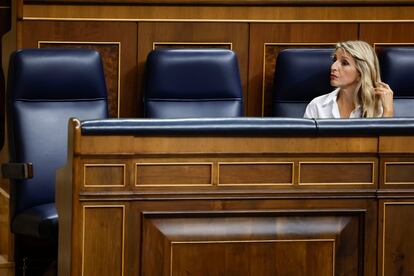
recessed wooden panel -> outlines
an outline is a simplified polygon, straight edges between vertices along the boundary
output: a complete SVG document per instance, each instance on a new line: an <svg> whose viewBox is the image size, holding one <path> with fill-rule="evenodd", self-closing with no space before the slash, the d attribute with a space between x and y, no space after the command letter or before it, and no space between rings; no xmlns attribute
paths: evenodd
<svg viewBox="0 0 414 276"><path fill-rule="evenodd" d="M382 256L383 270L382 275L414 275L414 239L412 238L414 231L414 202L385 202L384 205L383 232L383 252Z"/></svg>
<svg viewBox="0 0 414 276"><path fill-rule="evenodd" d="M219 163L219 185L243 185L247 184L260 185L284 184L293 185L293 162L291 163Z"/></svg>
<svg viewBox="0 0 414 276"><path fill-rule="evenodd" d="M143 257L142 262L144 275L195 275L335 275L362 275L360 270L363 258L361 240L361 213L355 212L346 214L339 212L323 214L314 212L293 216L286 213L251 213L247 212L239 213L197 213L144 214L142 247Z"/></svg>
<svg viewBox="0 0 414 276"><path fill-rule="evenodd" d="M83 225L82 270L82 275L108 275L119 276L123 275L124 253L124 206L108 206L84 206L83 211ZM99 251L99 261L96 260L96 256Z"/></svg>
<svg viewBox="0 0 414 276"><path fill-rule="evenodd" d="M84 187L104 187L125 186L125 164L84 164Z"/></svg>
<svg viewBox="0 0 414 276"><path fill-rule="evenodd" d="M384 177L385 179L384 184L414 184L414 162L387 162L384 164L385 168Z"/></svg>
<svg viewBox="0 0 414 276"><path fill-rule="evenodd" d="M138 163L136 166L136 171L135 186L161 186L174 185L178 186L182 185L186 186L199 185L212 185L212 164L210 163L201 164L195 163L182 163L184 164L176 163L143 164Z"/></svg>
<svg viewBox="0 0 414 276"><path fill-rule="evenodd" d="M232 43L230 42L226 43L226 42L219 43L221 42L212 43L214 42L153 42L153 49L164 48L218 48L222 48L232 50Z"/></svg>
<svg viewBox="0 0 414 276"><path fill-rule="evenodd" d="M9 253L10 232L9 215L9 197L7 193L2 189L0 187L0 255Z"/></svg>
<svg viewBox="0 0 414 276"><path fill-rule="evenodd" d="M204 275L208 270L208 275L259 275L263 276L280 275L304 275L309 276L334 275L335 244L334 240L313 240L308 240L286 241L282 240L266 241L257 241L211 242L205 243L201 242L177 243L172 242L171 255L171 275Z"/></svg>
<svg viewBox="0 0 414 276"><path fill-rule="evenodd" d="M377 43L414 43L414 22L391 22L393 23L388 22L386 23L360 23L360 39L368 42L372 44Z"/></svg>
<svg viewBox="0 0 414 276"><path fill-rule="evenodd" d="M174 47L216 47L218 46L228 48L230 44L230 47L237 55L241 80L242 84L244 98L247 99L248 94L247 92L248 52L249 28L248 23L228 23L206 22L140 22L138 25L138 33L139 37L138 52L139 73L138 78L138 83L144 83L144 78L145 64L148 53L152 50L155 44L161 47L161 43L165 43ZM144 92L142 86L138 93L138 98L142 98Z"/></svg>
<svg viewBox="0 0 414 276"><path fill-rule="evenodd" d="M109 109L111 116L117 116L119 111L119 117L136 117L137 97L137 76L137 24L130 22L79 22L73 21L69 22L57 21L23 21L21 24L22 33L19 42L18 48L37 48L39 43L42 42L40 46L48 46L57 47L60 42L62 42L71 47L90 47L98 50L102 55L108 91L110 105Z"/></svg>
<svg viewBox="0 0 414 276"><path fill-rule="evenodd" d="M278 55L281 51L285 49L304 48L308 49L313 48L330 48L334 49L336 43L293 43L289 44L269 43L264 44L264 65L263 88L263 94L262 96L264 100L263 110L265 111L264 115L270 116L271 106L268 106L271 102L273 90L275 73L277 73L275 69L276 64ZM328 71L326 80L329 82Z"/></svg>
<svg viewBox="0 0 414 276"><path fill-rule="evenodd" d="M119 117L120 87L120 67L119 69L120 62L121 46L119 42L98 43L88 42L77 43L60 41L39 41L39 48L82 48L91 49L99 52L102 60L106 84L107 88L108 106L108 110L110 117Z"/></svg>
<svg viewBox="0 0 414 276"><path fill-rule="evenodd" d="M280 48L313 47L327 47L334 44L339 41L358 38L358 24L354 24L332 23L328 24L324 23L275 23L271 24L257 23L250 24L249 69L249 90L248 113L250 116L271 115L271 107L272 92L276 55ZM276 44L280 46L271 46Z"/></svg>
<svg viewBox="0 0 414 276"><path fill-rule="evenodd" d="M322 162L299 162L299 184L304 185L318 185L341 184L374 184L374 163L372 162Z"/></svg>

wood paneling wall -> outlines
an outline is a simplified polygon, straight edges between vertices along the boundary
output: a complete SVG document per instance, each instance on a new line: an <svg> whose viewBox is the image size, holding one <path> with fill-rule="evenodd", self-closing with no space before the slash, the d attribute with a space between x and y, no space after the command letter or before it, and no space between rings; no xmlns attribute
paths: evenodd
<svg viewBox="0 0 414 276"><path fill-rule="evenodd" d="M133 0L88 1L82 5L67 1L18 1L18 47L38 47L39 41L58 42L74 42L90 46L95 43L120 42L120 64L118 80L113 76L107 78L107 83L119 83L118 91L111 92L113 101L119 100L119 117L139 117L143 115L142 100L145 81L145 62L147 54L153 49L154 43L166 43L170 46L189 47L205 47L223 45L232 47L238 56L245 100L246 116L266 116L270 114L274 69L278 51L290 47L325 47L332 46L338 41L352 39L363 39L373 44L380 43L414 43L414 1L398 1L394 2L374 1L299 1L292 4L282 0L254 1L245 2L228 0L226 5L218 1L204 1L197 4L191 0L171 0L169 5L163 5L166 1L156 1L147 6L146 1ZM115 64L108 64L109 68L116 71Z"/></svg>
<svg viewBox="0 0 414 276"><path fill-rule="evenodd" d="M156 42L181 47L230 46L238 56L245 100L246 116L266 116L270 114L274 67L279 50L290 47L329 47L340 40L361 39L377 46L383 44L400 44L409 45L414 43L414 1L410 0L389 1L385 0L301 0L297 1L279 0L97 0L56 0L52 1L30 0L13 1L17 11L17 17L13 18L17 23L16 40L17 48L40 47L57 45L62 46L87 47L105 51L104 61L111 105L111 117L142 117L142 102L146 56ZM11 2L7 0L0 0L0 7ZM393 207L382 213L394 212ZM398 165L388 167L397 171ZM385 160L381 159L379 164L384 165ZM223 183L232 182L225 178ZM5 10L0 8L0 13L4 14ZM380 176L380 185L386 185L382 181ZM230 166L222 167L231 170ZM4 61L9 56L3 56ZM290 177L287 173L286 180Z"/></svg>

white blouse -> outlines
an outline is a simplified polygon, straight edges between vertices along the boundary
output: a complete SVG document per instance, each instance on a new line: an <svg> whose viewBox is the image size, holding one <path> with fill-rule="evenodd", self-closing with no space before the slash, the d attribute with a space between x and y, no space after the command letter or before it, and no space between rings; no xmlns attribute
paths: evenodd
<svg viewBox="0 0 414 276"><path fill-rule="evenodd" d="M339 110L337 103L337 99L339 87L330 93L319 96L315 98L307 105L306 110L303 117L306 118L316 118L320 119L327 118L341 118ZM362 114L362 108L358 105L350 114L349 118L361 118ZM378 116L382 118L382 115ZM382 110L380 113L382 114Z"/></svg>

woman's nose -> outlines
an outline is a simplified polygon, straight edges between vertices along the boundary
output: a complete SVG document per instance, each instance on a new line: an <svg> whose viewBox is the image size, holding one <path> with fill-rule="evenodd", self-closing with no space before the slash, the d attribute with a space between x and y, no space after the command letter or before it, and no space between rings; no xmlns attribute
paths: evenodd
<svg viewBox="0 0 414 276"><path fill-rule="evenodd" d="M337 61L336 61L332 63L331 67L331 71L337 70Z"/></svg>

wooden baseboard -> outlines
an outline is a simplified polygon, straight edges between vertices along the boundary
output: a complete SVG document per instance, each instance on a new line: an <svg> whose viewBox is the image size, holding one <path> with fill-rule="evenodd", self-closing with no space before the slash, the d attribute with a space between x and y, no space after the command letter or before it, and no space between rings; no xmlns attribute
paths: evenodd
<svg viewBox="0 0 414 276"><path fill-rule="evenodd" d="M14 262L10 262L8 261L6 256L2 255L0 255L0 276L10 276L14 275L14 266L15 268Z"/></svg>

